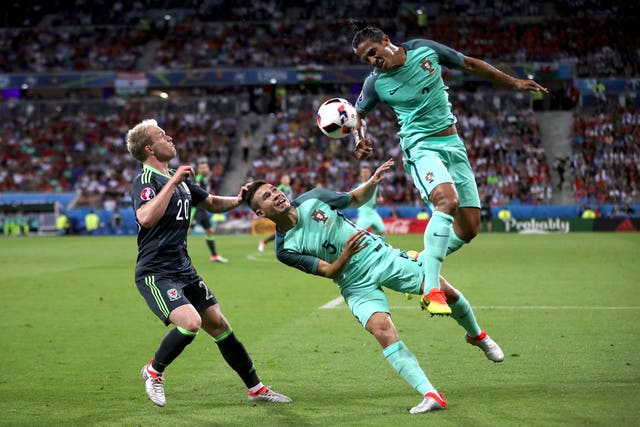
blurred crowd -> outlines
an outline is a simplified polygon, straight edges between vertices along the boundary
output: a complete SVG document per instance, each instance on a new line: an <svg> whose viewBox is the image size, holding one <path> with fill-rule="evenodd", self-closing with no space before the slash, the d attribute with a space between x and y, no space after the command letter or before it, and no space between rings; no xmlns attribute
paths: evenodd
<svg viewBox="0 0 640 427"><path fill-rule="evenodd" d="M640 6L632 2L584 0L566 0L542 3L521 0L512 2L459 0L442 4L433 2L421 9L412 2L378 2L359 0L350 2L281 0L242 2L227 0L191 1L157 0L139 0L134 3L78 0L74 1L55 0L38 5L28 12L17 3L7 6L1 16L4 23L0 30L0 72L46 72L76 70L167 70L222 67L269 67L307 65L353 65L358 63L350 48L352 34L346 18L361 17L381 26L395 42L417 37L434 39L473 56L500 63L548 62L567 61L575 64L578 76L597 77L629 77L640 75L640 32L637 25Z"/></svg>
<svg viewBox="0 0 640 427"><path fill-rule="evenodd" d="M243 114L204 108L198 102L180 103L172 108L155 106L153 101L129 101L123 105L110 107L101 104L92 111L83 103L77 103L78 110L41 109L37 111L22 102L10 108L5 104L1 107L7 119L0 123L0 138L4 145L0 157L0 191L77 192L76 205L110 209L129 206L130 183L141 167L127 152L124 137L128 128L144 118L154 117L175 140L178 154L172 165L196 163L203 159L212 165L211 189L218 193L230 167L234 146L245 147L251 154L246 180L261 178L276 184L284 172L291 176L294 195L318 186L347 191L357 184L360 161L353 156L352 137L334 141L322 135L316 127L314 108L302 108L256 118L274 124L258 141L252 132L256 127L240 127ZM553 193L549 172L550 165L543 147L536 118L525 97L458 92L451 97L458 120L457 127L467 149L482 199L495 206L512 203L533 204L550 204ZM639 183L640 169L640 114L632 107L606 110L576 111L572 139L573 156L566 164L571 173L576 201L582 203L640 203ZM380 193L387 205L422 205L408 175L403 171L395 118L386 107L377 109L367 119L368 133L375 143L374 155L365 162L374 167L390 157L396 159L396 167L381 186ZM237 165L241 164L241 150L237 150Z"/></svg>
<svg viewBox="0 0 640 427"><path fill-rule="evenodd" d="M609 108L585 111L577 110L574 115L572 138L572 158L570 164L574 178L573 187L576 199L583 204L595 205L600 204L613 204L628 205L640 202L640 113L635 107L610 105Z"/></svg>
<svg viewBox="0 0 640 427"><path fill-rule="evenodd" d="M154 117L175 140L178 153L175 164L194 164L203 159L212 165L211 184L214 191L218 189L230 161L230 153L237 136L237 118L228 112L217 112L213 109L200 108L200 101L175 105L158 105L156 101L130 101L123 105L98 103L92 110L87 103L77 103L51 109L40 103L37 111L32 104L2 105L4 121L0 122L0 139L4 142L0 157L0 191L68 192L75 191L77 195L75 205L109 209L130 206L130 184L140 169L140 164L127 152L125 134L132 125L146 118Z"/></svg>
<svg viewBox="0 0 640 427"><path fill-rule="evenodd" d="M238 146L236 164L247 168L246 180L261 178L276 184L284 173L291 175L294 195L318 186L347 191L356 185L361 162L353 156L352 137L335 141L322 135L316 127L315 110L324 97L310 97L315 103L302 108L290 108L271 115L254 115L253 125L247 125L245 113L215 107L216 99L164 102L151 99L113 103L75 102L62 108L49 103L0 103L5 120L0 123L0 139L4 145L0 157L0 191L77 192L76 205L110 209L129 205L129 185L141 166L126 151L125 135L128 128L144 118L154 117L175 140L178 154L172 165L193 164L205 159L212 166L211 189L218 194L231 165L234 147ZM550 163L542 146L539 128L529 97L514 93L458 92L450 96L458 120L457 128L466 146L482 199L494 206L512 203L550 204L554 190L550 177ZM580 203L640 203L639 183L640 169L640 114L632 106L575 111L572 140L573 155L564 165L571 177L576 201ZM403 168L395 118L385 106L375 110L367 119L367 132L376 145L373 156L365 162L374 167L390 157L396 159L396 167L381 186L380 193L386 204L421 205L419 197ZM265 124L272 125L257 136L254 131Z"/></svg>
<svg viewBox="0 0 640 427"><path fill-rule="evenodd" d="M546 2L479 0L432 1L419 9L414 2L275 0L240 2L228 0L137 0L133 2L98 0L52 0L25 7L18 2L8 3L0 13L0 73L37 73L97 70L168 70L234 67L271 67L305 65L355 65L347 17L362 17L384 29L395 42L415 37L431 38L495 64L504 63L571 61L579 77L640 76L640 31L637 24L640 6L634 2L579 0ZM245 94L229 89L203 88L198 96L178 101L116 98L59 103L0 103L0 142L0 191L75 191L77 205L111 209L130 205L129 185L140 167L126 151L125 130L143 118L154 117L177 141L176 165L206 160L212 165L211 186L218 193L230 169L235 144L252 151L251 166L245 179L264 178L276 184L283 172L291 175L294 195L319 185L348 191L356 184L359 162L352 155L351 139L331 140L321 135L315 125L315 112L324 93L337 95L339 88L318 86L313 89L290 88L282 100L265 92L265 101L277 103L269 118L273 126L254 138L255 126L242 126L243 115L253 109ZM554 190L550 181L549 166L529 97L456 91L451 99L483 200L496 206L508 203L550 204ZM581 203L638 203L639 148L638 113L631 107L600 108L576 111L572 143L573 153L566 166L571 169L575 198ZM396 167L380 189L386 204L422 204L402 166L395 121L390 111L380 107L368 119L368 131L377 146L369 163L374 166L391 157L396 159ZM316 104L295 107L302 90L316 98Z"/></svg>

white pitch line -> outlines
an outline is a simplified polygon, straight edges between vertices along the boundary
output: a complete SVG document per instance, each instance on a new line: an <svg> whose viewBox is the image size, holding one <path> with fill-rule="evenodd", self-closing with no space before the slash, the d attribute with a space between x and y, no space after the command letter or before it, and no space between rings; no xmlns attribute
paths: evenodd
<svg viewBox="0 0 640 427"><path fill-rule="evenodd" d="M640 306L559 306L474 306L473 310L640 310ZM341 296L321 306L320 309L326 309L347 308L346 305L339 307L343 300ZM391 306L390 309L395 310L400 310L404 309L417 310L421 307L417 306Z"/></svg>
<svg viewBox="0 0 640 427"><path fill-rule="evenodd" d="M266 256L264 256L264 258L262 253L257 252L255 253L246 255L246 258L251 261L262 262L273 262L277 261L274 257Z"/></svg>
<svg viewBox="0 0 640 427"><path fill-rule="evenodd" d="M338 297L334 299L321 306L320 309L333 309L335 308L343 302L343 298L342 297Z"/></svg>
<svg viewBox="0 0 640 427"><path fill-rule="evenodd" d="M515 310L525 310L529 309L534 310L640 310L640 306L481 306L472 308L477 309L484 309Z"/></svg>

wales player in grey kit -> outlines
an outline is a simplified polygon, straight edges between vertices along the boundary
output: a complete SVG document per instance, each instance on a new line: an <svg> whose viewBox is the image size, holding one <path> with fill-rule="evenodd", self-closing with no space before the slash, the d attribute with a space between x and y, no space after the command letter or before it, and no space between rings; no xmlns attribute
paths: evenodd
<svg viewBox="0 0 640 427"><path fill-rule="evenodd" d="M424 254L410 253L391 247L379 236L360 229L343 215L340 210L349 207L359 207L371 198L383 176L393 163L390 159L379 167L368 181L350 192L336 192L325 189L315 189L301 195L292 202L276 187L263 181L257 181L248 185L244 198L257 215L271 219L277 226L275 244L276 256L283 263L307 273L333 279L357 321L376 338L383 350L383 355L400 375L421 394L423 400L409 411L415 414L446 408L447 402L430 382L413 354L401 340L391 319L390 308L383 287L403 293L420 294L424 291ZM479 326L469 303L461 293L440 277L440 285L452 310L451 316L464 328L466 341L482 349L487 358L499 363L505 358L502 350ZM470 337L482 337L476 341Z"/></svg>
<svg viewBox="0 0 640 427"><path fill-rule="evenodd" d="M353 51L362 61L375 67L364 83L362 91L355 105L358 115L358 124L354 132L357 158L364 159L372 154L372 142L366 138L361 118L373 110L379 102L383 102L393 110L398 120L404 168L411 176L424 201L432 208L433 214L425 230L424 237L426 285L421 305L432 314L451 314L439 287L441 264L446 256L474 238L480 228L480 201L474 175L464 145L457 132L456 121L448 96L448 88L442 79L442 66L458 69L490 81L524 91L548 92L533 80L519 79L503 73L484 61L464 55L451 48L431 40L416 39L395 45L380 28L369 26L363 21L353 21L354 36L352 42Z"/></svg>
<svg viewBox="0 0 640 427"><path fill-rule="evenodd" d="M212 337L226 362L237 372L247 388L249 400L288 403L291 399L270 389L260 381L250 357L222 313L218 301L194 267L187 252L187 235L189 227L191 207L196 206L212 212L225 212L237 207L242 201L242 192L234 197L221 197L212 195L190 180L195 174L193 166L179 166L176 170L168 169L168 162L176 156L176 150L171 137L164 132L152 118L141 122L127 132L127 148L134 157L143 163L142 173L135 178L132 187L132 200L139 229L138 236L138 256L135 272L135 281L139 291L152 311L167 325L172 324L176 326L163 339L154 356L142 369L142 376L149 399L158 406L164 406L166 402L164 390L164 371L195 338L201 328Z"/></svg>

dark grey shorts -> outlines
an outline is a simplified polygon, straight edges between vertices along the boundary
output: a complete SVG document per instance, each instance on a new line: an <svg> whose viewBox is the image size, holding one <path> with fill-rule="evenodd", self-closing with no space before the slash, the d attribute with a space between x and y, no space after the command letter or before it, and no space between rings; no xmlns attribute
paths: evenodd
<svg viewBox="0 0 640 427"><path fill-rule="evenodd" d="M175 276L157 276L151 275L136 279L137 288L149 307L166 325L170 324L169 315L174 309L182 305L191 304L197 311L201 311L218 303L216 297L208 287L201 277L196 274L195 275Z"/></svg>

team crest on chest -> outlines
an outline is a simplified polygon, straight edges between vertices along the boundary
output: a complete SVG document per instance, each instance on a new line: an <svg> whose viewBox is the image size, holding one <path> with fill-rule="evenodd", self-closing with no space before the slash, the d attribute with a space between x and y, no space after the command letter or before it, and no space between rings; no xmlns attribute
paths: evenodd
<svg viewBox="0 0 640 427"><path fill-rule="evenodd" d="M322 210L318 209L312 213L312 219L317 222L318 222L327 223L325 222L329 219L328 218Z"/></svg>
<svg viewBox="0 0 640 427"><path fill-rule="evenodd" d="M421 62L421 68L426 71L430 74L431 74L436 70L434 70L432 61L428 59L423 59Z"/></svg>

